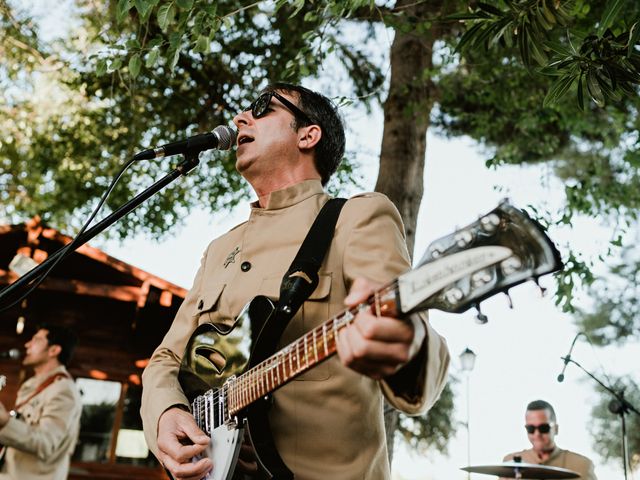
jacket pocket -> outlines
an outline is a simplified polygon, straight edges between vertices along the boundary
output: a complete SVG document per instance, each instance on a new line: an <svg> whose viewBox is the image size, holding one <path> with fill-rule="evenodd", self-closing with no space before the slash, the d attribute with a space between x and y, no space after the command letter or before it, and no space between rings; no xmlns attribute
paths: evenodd
<svg viewBox="0 0 640 480"><path fill-rule="evenodd" d="M195 303L195 307L194 316L198 316L198 325L209 322L210 323L218 323L214 315L217 311L219 301L226 284L222 283L215 284L207 285L199 295Z"/></svg>
<svg viewBox="0 0 640 480"><path fill-rule="evenodd" d="M299 340L302 336L321 324L328 319L329 311L329 298L331 290L332 273L321 273L319 277L318 285L308 298L299 309L296 314L290 321L285 330L279 343L281 349L293 342ZM324 361L296 378L297 381L319 381L328 379L331 375L330 361ZM272 277L263 280L259 293L277 300L282 277Z"/></svg>

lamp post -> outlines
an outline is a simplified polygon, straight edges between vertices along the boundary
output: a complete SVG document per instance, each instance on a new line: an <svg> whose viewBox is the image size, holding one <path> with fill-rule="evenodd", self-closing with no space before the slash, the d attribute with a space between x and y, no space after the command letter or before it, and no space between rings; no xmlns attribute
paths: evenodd
<svg viewBox="0 0 640 480"><path fill-rule="evenodd" d="M471 448L470 435L470 382L469 384L470 373L474 367L476 358L476 354L470 349L466 347L459 356L461 367L466 375L466 421L465 425L467 430L467 464L471 466L470 452ZM470 479L470 472L467 472L467 478Z"/></svg>

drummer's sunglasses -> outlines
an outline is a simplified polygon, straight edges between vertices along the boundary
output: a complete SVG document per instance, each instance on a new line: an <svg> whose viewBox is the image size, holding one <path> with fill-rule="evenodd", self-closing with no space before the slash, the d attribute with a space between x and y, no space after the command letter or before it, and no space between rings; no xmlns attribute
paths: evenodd
<svg viewBox="0 0 640 480"><path fill-rule="evenodd" d="M544 424L536 425L532 425L528 424L524 426L528 434L532 434L534 433L536 429L542 434L544 434L549 433L551 429L551 425L548 423L542 423Z"/></svg>
<svg viewBox="0 0 640 480"><path fill-rule="evenodd" d="M303 111L290 101L276 91L264 92L244 110L246 111L251 110L252 114L254 118L261 118L268 112L268 108L273 97L276 98L298 118L302 120L309 125L315 124L318 122L313 122Z"/></svg>

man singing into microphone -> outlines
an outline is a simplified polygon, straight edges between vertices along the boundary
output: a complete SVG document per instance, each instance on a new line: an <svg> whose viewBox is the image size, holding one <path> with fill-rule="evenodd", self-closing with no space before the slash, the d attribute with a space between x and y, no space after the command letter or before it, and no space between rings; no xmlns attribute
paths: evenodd
<svg viewBox="0 0 640 480"><path fill-rule="evenodd" d="M233 119L238 130L236 168L250 184L257 195L248 220L212 242L204 253L199 272L167 335L152 356L143 376L142 416L146 438L153 452L176 479L198 480L208 472L222 467L206 458L191 462L194 456L205 451L210 440L196 425L189 411L189 404L176 377L188 338L199 325L210 323L231 326L244 305L255 295L278 297L280 284L317 215L329 198L323 188L342 160L345 142L344 128L336 107L326 97L299 86L277 83L264 89L250 106ZM352 323L338 331L337 354L275 391L269 417L276 449L296 478L308 480L390 479L383 420L383 398L408 414L423 414L437 399L445 384L449 356L446 344L421 314L399 320L368 309L359 312ZM410 268L401 218L393 204L382 194L368 193L349 198L339 215L330 247L319 271L320 282L289 323L281 339L281 347L297 339L349 306L365 301L375 286L385 284ZM226 447L222 444L213 444L213 450Z"/></svg>
<svg viewBox="0 0 640 480"><path fill-rule="evenodd" d="M549 403L543 400L536 400L528 404L525 415L525 427L529 441L532 445L531 449L513 453L506 456L503 461L512 461L516 456L521 458L522 463L537 464L555 467L559 467L571 470L579 474L581 480L597 480L592 461L586 457L568 450L561 449L555 445L555 437L559 430L554 409Z"/></svg>

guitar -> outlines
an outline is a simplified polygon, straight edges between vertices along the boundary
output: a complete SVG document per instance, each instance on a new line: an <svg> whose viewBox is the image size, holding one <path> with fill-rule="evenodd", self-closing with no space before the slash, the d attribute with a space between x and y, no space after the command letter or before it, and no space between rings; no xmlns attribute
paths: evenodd
<svg viewBox="0 0 640 480"><path fill-rule="evenodd" d="M273 301L265 296L257 296L243 308L232 328L209 323L198 326L188 341L179 371L179 381L190 403L196 423L212 440L206 454L213 462L214 468L206 480L232 480L245 428L250 425L250 437L260 465L274 479L293 479L293 475L276 451L268 423L268 395L334 354L338 332L352 321L360 309L370 308L385 316L402 317L432 308L457 313L464 311L498 292L505 292L510 287L560 269L562 265L558 251L538 223L505 201L475 222L432 243L416 268L407 272L372 294L368 300L329 319L297 340L276 352L276 345L285 326L278 322L269 323L276 309ZM254 337L251 332L252 325L263 325L250 354L239 340ZM236 371L245 371L236 377Z"/></svg>

